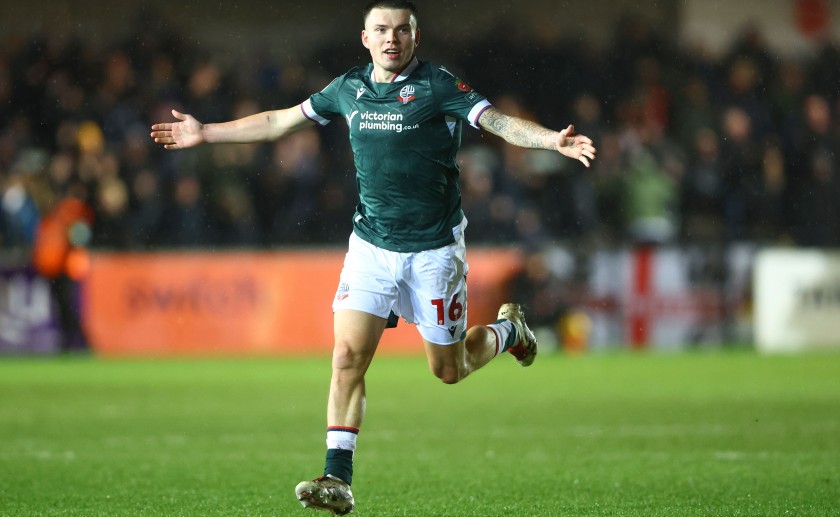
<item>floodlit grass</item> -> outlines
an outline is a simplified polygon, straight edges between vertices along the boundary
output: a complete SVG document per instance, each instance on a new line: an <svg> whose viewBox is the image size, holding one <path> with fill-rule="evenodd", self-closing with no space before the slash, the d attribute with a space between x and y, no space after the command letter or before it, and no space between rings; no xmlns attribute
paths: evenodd
<svg viewBox="0 0 840 517"><path fill-rule="evenodd" d="M359 438L354 488L359 516L715 516L840 515L840 355L766 357L745 353L673 355L547 356L523 370L508 356L499 359L461 385L445 386L428 374L423 357L377 357L368 376L368 416ZM300 508L292 493L295 483L321 473L324 451L324 407L330 366L326 358L222 360L105 360L80 358L0 359L0 515L147 516L254 516L319 515Z"/></svg>

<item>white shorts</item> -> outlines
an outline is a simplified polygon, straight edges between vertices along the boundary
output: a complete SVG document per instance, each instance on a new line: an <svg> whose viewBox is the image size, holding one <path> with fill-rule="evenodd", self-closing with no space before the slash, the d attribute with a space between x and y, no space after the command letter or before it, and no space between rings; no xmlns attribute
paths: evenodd
<svg viewBox="0 0 840 517"><path fill-rule="evenodd" d="M359 310L385 319L393 314L412 324L416 324L423 339L435 344L447 345L459 342L466 335L467 321L467 291L466 278L468 270L464 234L467 223L465 217L461 224L453 229L454 243L437 249L410 253L393 252L374 246L352 233L333 304L333 310Z"/></svg>

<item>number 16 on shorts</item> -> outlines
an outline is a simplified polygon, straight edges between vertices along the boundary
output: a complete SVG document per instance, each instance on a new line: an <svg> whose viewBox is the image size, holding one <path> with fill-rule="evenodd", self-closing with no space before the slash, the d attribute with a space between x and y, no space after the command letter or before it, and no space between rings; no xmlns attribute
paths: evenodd
<svg viewBox="0 0 840 517"><path fill-rule="evenodd" d="M437 321L438 325L445 325L446 323L445 317L448 311L448 317L450 321L454 322L459 320L463 314L464 306L458 301L459 293L456 293L448 304L448 308L444 299L435 299L431 300L432 305L434 305L437 311Z"/></svg>

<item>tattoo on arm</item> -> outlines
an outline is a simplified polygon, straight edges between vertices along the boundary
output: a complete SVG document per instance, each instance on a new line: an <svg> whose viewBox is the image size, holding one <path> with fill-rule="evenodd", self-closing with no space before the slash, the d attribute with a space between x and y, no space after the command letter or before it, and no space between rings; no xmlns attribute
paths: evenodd
<svg viewBox="0 0 840 517"><path fill-rule="evenodd" d="M490 108L480 117L480 125L488 131L502 138L511 144L523 147L552 150L556 150L557 133L533 122L518 118L505 115L494 108Z"/></svg>
<svg viewBox="0 0 840 517"><path fill-rule="evenodd" d="M499 112L493 109L489 109L485 114L488 123L486 128L491 132L499 136L503 136L508 131L510 124L508 118L503 115Z"/></svg>

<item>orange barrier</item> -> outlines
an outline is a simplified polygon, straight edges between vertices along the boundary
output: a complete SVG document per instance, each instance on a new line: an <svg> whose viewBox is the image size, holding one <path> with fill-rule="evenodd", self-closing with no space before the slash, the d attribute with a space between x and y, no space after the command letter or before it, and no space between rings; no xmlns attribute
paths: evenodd
<svg viewBox="0 0 840 517"><path fill-rule="evenodd" d="M333 338L331 306L344 256L344 250L321 251L156 253L152 254L94 254L91 258L90 271L84 283L83 316L88 336L96 353L105 356L322 354L331 352ZM508 281L521 267L521 253L510 249L475 249L468 252L469 321L471 325L493 322L500 303L505 301ZM380 350L387 352L421 352L422 341L415 327L400 320L399 328L386 330Z"/></svg>

